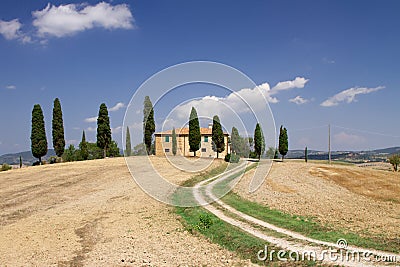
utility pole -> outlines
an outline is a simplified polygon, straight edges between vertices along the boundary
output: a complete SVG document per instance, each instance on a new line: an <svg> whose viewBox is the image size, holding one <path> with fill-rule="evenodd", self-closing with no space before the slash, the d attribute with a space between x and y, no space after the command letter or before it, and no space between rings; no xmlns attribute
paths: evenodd
<svg viewBox="0 0 400 267"><path fill-rule="evenodd" d="M328 152L329 164L331 164L331 127L329 123L328 128Z"/></svg>

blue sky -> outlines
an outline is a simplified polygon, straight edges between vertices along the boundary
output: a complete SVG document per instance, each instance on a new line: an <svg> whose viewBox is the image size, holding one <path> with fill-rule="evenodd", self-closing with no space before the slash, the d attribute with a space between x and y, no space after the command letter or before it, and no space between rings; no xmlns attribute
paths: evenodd
<svg viewBox="0 0 400 267"><path fill-rule="evenodd" d="M51 113L54 98L59 97L63 108L66 137L69 143L77 144L84 129L89 140L94 141L96 123L86 119L97 116L100 103L105 102L109 108L116 107L110 114L114 140L121 144L121 129L126 106L137 88L153 74L175 64L196 60L207 60L227 64L245 73L258 85L269 84L268 96L279 83L286 89L274 93L270 104L277 126L284 124L288 130L291 149L303 149L306 144L312 149L326 149L327 123L333 124L333 149L367 149L400 145L400 128L397 104L400 98L400 68L399 1L253 1L159 1L56 1L2 0L0 5L0 111L2 122L0 133L0 154L30 150L30 116L34 104L40 103L44 111L48 140L51 148ZM214 93L212 87L196 87L197 93L226 97L220 91ZM156 117L166 117L161 108Z"/></svg>

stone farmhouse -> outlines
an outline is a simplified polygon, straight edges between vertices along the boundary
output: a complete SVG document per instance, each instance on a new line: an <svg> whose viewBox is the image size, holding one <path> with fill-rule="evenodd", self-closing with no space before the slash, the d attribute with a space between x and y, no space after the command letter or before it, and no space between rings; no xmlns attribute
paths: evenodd
<svg viewBox="0 0 400 267"><path fill-rule="evenodd" d="M163 132L155 133L155 144L156 156L173 155L172 150L172 130L168 130ZM200 149L196 152L196 156L201 157L217 157L217 153L213 151L212 146L212 124L210 124L208 128L200 128L201 138L201 145ZM189 141L189 128L178 128L175 129L177 140L177 155L188 156L193 156L194 152L190 152ZM224 158L227 153L230 153L230 148L228 142L229 133L224 132L225 150L219 154L219 158Z"/></svg>

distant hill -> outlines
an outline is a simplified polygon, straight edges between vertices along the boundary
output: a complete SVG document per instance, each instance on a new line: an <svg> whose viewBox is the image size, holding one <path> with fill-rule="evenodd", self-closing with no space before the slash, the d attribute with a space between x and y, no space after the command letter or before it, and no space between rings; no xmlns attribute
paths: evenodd
<svg viewBox="0 0 400 267"><path fill-rule="evenodd" d="M332 151L331 156L332 160L346 161L355 163L372 161L373 162L382 162L386 161L388 155L400 153L400 147L389 147L391 148L378 149L370 151ZM11 154L7 154L0 156L0 164L6 163L12 165L19 165L19 157L22 156L24 166L25 165L32 165L37 159L32 156L31 151L22 152ZM308 152L308 158L311 160L328 160L328 154L326 151L310 150ZM304 150L289 150L285 158L292 159L304 159ZM42 159L46 160L50 157L55 155L54 149L49 149L47 155ZM121 155L123 155L123 151L121 148L120 151Z"/></svg>
<svg viewBox="0 0 400 267"><path fill-rule="evenodd" d="M375 150L371 151L378 154L393 154L400 153L400 147L392 147L388 148Z"/></svg>
<svg viewBox="0 0 400 267"><path fill-rule="evenodd" d="M354 163L371 162L386 162L388 155L396 154L400 153L400 147L389 147L391 148L378 149L370 151L331 151L331 159L333 160L350 162ZM308 159L321 160L328 160L328 152L324 151L308 150ZM304 159L304 150L290 150L285 158L294 159Z"/></svg>
<svg viewBox="0 0 400 267"><path fill-rule="evenodd" d="M0 157L0 164L2 164L6 163L12 165L19 165L19 160L21 155L22 156L22 160L24 165L32 165L35 161L36 163L37 159L33 157L31 151L23 151L25 152L21 152L12 154L5 154L1 156ZM41 159L46 160L51 156L55 156L55 153L53 149L49 149L47 155Z"/></svg>

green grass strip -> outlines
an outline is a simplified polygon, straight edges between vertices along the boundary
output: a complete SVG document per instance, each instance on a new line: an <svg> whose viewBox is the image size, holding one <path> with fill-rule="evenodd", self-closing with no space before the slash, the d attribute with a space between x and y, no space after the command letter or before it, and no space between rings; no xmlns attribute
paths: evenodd
<svg viewBox="0 0 400 267"><path fill-rule="evenodd" d="M375 238L362 237L357 234L338 229L333 229L315 222L312 217L298 216L294 216L268 207L268 206L247 200L232 192L230 192L221 199L225 203L240 211L253 217L264 221L282 228L287 229L318 240L326 241L335 243L338 239L343 238L351 245L366 248L398 253L400 246L400 240L393 240L375 237Z"/></svg>
<svg viewBox="0 0 400 267"><path fill-rule="evenodd" d="M259 238L253 236L243 231L238 228L227 223L217 217L202 207L176 207L175 210L180 217L182 223L186 230L193 234L199 233L203 235L212 242L217 244L226 249L233 252L241 258L246 260L249 259L254 263L264 266L315 266L315 261L286 262L278 261L275 254L272 261L267 260L266 262L260 261L257 257L257 252L263 249L267 244L269 250L274 250L278 251L280 249ZM227 166L225 165L196 176L182 184L184 186L192 186L203 180L213 177L223 172ZM184 196L175 193L175 199L179 204L179 199ZM207 217L207 221L203 219Z"/></svg>

